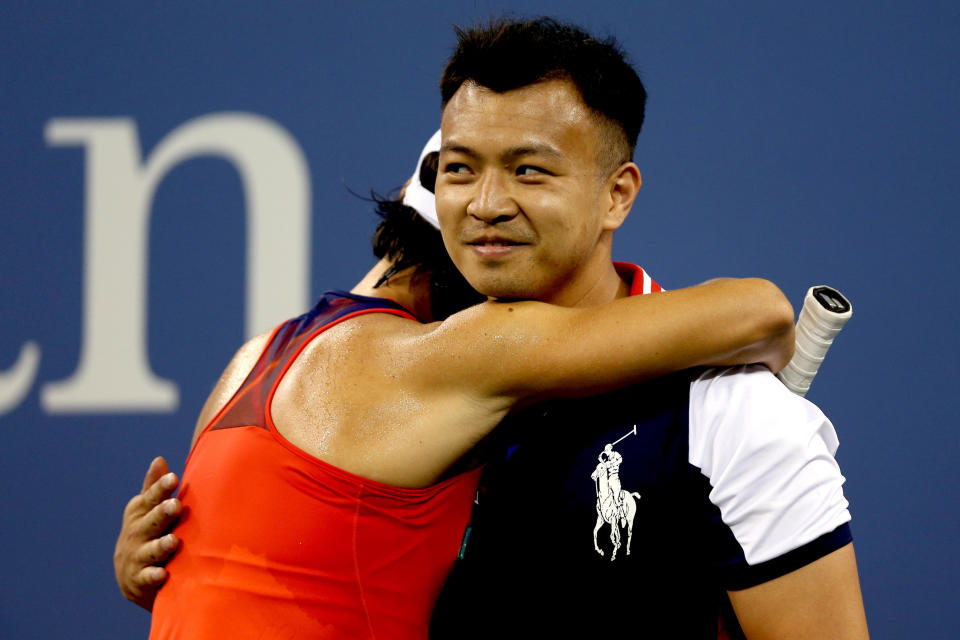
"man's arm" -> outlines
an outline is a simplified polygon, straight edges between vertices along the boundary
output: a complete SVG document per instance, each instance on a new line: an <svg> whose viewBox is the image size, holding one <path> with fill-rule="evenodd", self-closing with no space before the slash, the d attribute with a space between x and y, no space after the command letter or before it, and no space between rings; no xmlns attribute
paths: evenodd
<svg viewBox="0 0 960 640"><path fill-rule="evenodd" d="M150 611L158 590L166 578L166 571L161 565L173 555L179 544L178 538L172 533L163 534L174 525L181 511L181 504L173 495L178 483L176 475L169 472L166 461L159 456L151 464L145 477L141 491L129 501L124 511L122 526L115 548L114 561L116 579L123 595L129 600Z"/></svg>
<svg viewBox="0 0 960 640"><path fill-rule="evenodd" d="M748 589L727 592L745 636L751 640L857 640L869 638L853 546L851 543L795 571Z"/></svg>
<svg viewBox="0 0 960 640"><path fill-rule="evenodd" d="M834 426L816 406L788 391L774 376L758 367L740 367L707 371L691 384L689 418L689 460L711 484L709 499L718 509L722 518L713 520L714 562L742 627L750 640L773 638L827 638L844 640L868 637L849 526L850 515L842 487L845 480L834 456L839 444Z"/></svg>

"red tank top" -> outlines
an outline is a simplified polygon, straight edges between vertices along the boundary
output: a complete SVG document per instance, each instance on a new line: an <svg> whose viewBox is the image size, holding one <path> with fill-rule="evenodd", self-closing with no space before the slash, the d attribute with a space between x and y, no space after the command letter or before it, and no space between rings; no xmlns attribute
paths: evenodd
<svg viewBox="0 0 960 640"><path fill-rule="evenodd" d="M480 470L476 469L423 489L400 488L362 478L319 460L290 444L276 429L269 415L270 401L285 371L309 341L334 324L365 313L387 313L415 319L408 311L390 301L328 291L313 310L276 328L259 360L237 393L201 434L186 463L180 495L185 510L176 531L183 544L168 566L169 577L154 603L151 638L230 639L245 638L376 638L394 640L426 637L434 601L455 560L469 518Z"/></svg>

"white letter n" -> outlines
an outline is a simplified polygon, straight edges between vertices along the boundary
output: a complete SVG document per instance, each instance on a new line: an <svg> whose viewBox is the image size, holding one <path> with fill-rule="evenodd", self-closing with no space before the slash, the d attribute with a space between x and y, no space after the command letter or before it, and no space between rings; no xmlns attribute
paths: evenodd
<svg viewBox="0 0 960 640"><path fill-rule="evenodd" d="M234 163L242 180L247 208L246 335L256 335L286 317L303 312L309 300L310 183L305 157L294 139L274 122L251 114L223 113L201 117L181 125L160 142L143 166L135 122L127 118L87 119L54 119L47 124L46 139L51 146L83 145L86 149L83 326L80 360L76 371L67 379L43 385L41 405L49 413L120 411L174 411L179 403L176 383L156 377L148 363L146 337L146 278L149 219L154 192L162 179L176 164L198 155L218 155Z"/></svg>

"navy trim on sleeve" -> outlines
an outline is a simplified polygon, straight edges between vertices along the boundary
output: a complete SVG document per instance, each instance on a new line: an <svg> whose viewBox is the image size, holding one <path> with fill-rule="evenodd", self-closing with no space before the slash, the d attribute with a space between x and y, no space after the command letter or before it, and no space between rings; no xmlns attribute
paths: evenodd
<svg viewBox="0 0 960 640"><path fill-rule="evenodd" d="M809 564L853 541L849 525L845 523L805 545L774 559L752 566L744 564L724 567L722 579L724 587L728 590L740 590L752 587L777 578Z"/></svg>

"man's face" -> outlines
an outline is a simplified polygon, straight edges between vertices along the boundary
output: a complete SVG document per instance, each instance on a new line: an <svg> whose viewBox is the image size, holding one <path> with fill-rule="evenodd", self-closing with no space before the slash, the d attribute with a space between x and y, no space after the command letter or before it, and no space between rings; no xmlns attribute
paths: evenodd
<svg viewBox="0 0 960 640"><path fill-rule="evenodd" d="M597 159L597 145L601 139L599 125L582 101L575 86L564 80L550 80L500 94L470 82L464 84L447 104L442 117L442 147L436 188L437 208L444 242L453 261L474 288L486 295L501 298L532 298L570 306L587 299L605 269L609 269L611 232L620 223L611 219L607 176L601 175Z"/></svg>

